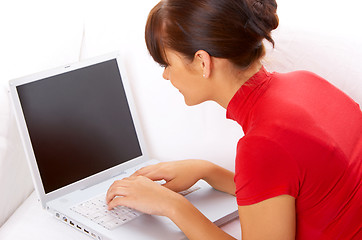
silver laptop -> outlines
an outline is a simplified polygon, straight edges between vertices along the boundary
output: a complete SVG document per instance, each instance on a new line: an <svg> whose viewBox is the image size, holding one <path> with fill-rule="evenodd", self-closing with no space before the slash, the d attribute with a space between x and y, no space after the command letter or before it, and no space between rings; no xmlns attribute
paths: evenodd
<svg viewBox="0 0 362 240"><path fill-rule="evenodd" d="M62 222L94 239L142 239L147 240L158 239L185 239L184 235L172 221L164 217L143 214L134 210L120 207L108 212L105 208L104 196L109 187L114 181L128 176L141 167L158 162L149 158L130 87L120 56L116 52L107 55L57 68L10 81L10 91L18 125L35 187L42 207ZM233 196L215 190L201 180L191 189L183 193L205 216L218 225L223 224L237 217L237 205Z"/></svg>

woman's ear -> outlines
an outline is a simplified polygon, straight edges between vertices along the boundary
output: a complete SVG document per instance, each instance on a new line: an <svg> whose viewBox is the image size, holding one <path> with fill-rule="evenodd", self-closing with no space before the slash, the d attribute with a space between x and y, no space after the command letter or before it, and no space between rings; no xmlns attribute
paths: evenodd
<svg viewBox="0 0 362 240"><path fill-rule="evenodd" d="M195 53L195 57L196 63L200 66L202 75L204 78L208 78L211 74L211 67L212 62L211 61L211 57L207 52L203 50L200 50Z"/></svg>

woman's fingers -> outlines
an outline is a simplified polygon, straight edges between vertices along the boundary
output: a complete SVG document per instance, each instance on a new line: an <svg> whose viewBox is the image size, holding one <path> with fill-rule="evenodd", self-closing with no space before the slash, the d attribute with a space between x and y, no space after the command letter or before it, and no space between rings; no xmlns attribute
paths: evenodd
<svg viewBox="0 0 362 240"><path fill-rule="evenodd" d="M129 187L130 183L129 185L130 178L123 178L125 179L115 181L110 187L107 192L106 199L107 204L109 204L114 198L118 196L123 197L128 195L129 191L128 192Z"/></svg>
<svg viewBox="0 0 362 240"><path fill-rule="evenodd" d="M111 200L108 204L108 210L110 210L118 206L128 206L128 201L127 197L123 197L122 196L118 197L112 199L114 200Z"/></svg>
<svg viewBox="0 0 362 240"><path fill-rule="evenodd" d="M147 166L143 168L140 169L130 176L143 176L148 178L154 181L164 180L166 181L170 181L172 178L172 174L174 173L170 172L167 168L165 168L166 163L158 163L158 164Z"/></svg>
<svg viewBox="0 0 362 240"><path fill-rule="evenodd" d="M173 205L169 203L175 199L175 193L163 187L149 179L145 177L141 176L136 177L130 177L119 181L115 181L108 190L106 198L109 210L113 208L120 205L136 209L136 210L150 214L160 215L164 215L168 211L170 206Z"/></svg>
<svg viewBox="0 0 362 240"><path fill-rule="evenodd" d="M198 171L200 160L183 160L181 161L164 162L142 168L135 172L132 176L143 176L155 181L164 180L167 182L162 185L165 187L176 192L182 191L190 187L200 179L198 176L199 170Z"/></svg>
<svg viewBox="0 0 362 240"><path fill-rule="evenodd" d="M154 169L155 167L155 165L149 165L151 166L147 166L142 168L138 170L130 176L136 176L143 175L148 173Z"/></svg>

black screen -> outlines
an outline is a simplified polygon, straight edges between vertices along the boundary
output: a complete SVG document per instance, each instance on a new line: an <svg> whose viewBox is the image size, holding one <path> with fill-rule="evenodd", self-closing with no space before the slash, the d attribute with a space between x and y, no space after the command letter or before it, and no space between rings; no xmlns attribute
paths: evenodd
<svg viewBox="0 0 362 240"><path fill-rule="evenodd" d="M44 187L45 192L48 193L74 182L142 155L135 129L116 60L109 61L97 64L23 85L17 87L22 108L36 159Z"/></svg>

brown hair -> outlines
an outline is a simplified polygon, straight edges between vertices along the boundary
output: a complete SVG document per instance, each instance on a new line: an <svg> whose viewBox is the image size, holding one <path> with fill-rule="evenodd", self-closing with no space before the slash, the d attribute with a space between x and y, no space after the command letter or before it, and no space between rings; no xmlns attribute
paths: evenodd
<svg viewBox="0 0 362 240"><path fill-rule="evenodd" d="M274 45L274 42L271 36L271 31L277 28L279 22L276 12L277 8L277 4L275 0L161 0L151 11L147 21L145 33L146 44L149 51L154 60L163 66L167 66L168 62L165 53L165 48L169 48L182 54L192 62L195 53L199 50L204 50L214 57L228 59L237 66L245 68L265 55L265 50L262 40L266 39Z"/></svg>

